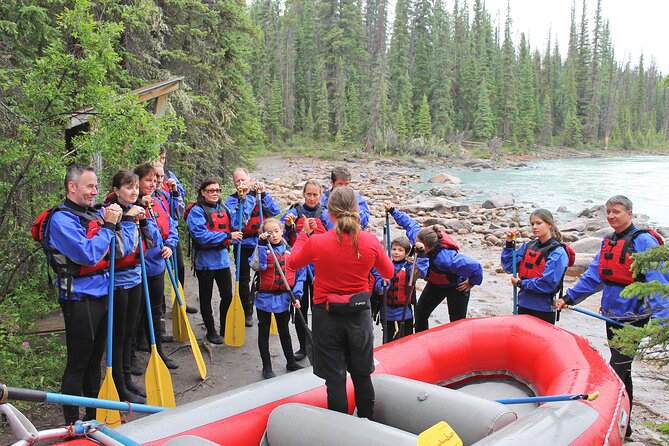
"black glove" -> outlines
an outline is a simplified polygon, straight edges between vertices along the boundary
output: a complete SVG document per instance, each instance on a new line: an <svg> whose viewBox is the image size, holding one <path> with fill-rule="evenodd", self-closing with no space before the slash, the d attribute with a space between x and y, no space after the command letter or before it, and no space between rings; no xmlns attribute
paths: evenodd
<svg viewBox="0 0 669 446"><path fill-rule="evenodd" d="M267 238L263 239L264 238L259 238L258 241L258 245L261 246L268 246L269 243Z"/></svg>

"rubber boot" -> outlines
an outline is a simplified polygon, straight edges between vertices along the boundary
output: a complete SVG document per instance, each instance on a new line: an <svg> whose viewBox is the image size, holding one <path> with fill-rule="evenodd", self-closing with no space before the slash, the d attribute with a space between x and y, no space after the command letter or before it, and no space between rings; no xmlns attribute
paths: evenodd
<svg viewBox="0 0 669 446"><path fill-rule="evenodd" d="M207 340L213 344L219 345L223 344L223 338L216 332L215 325L213 319L209 321L205 321L205 326L207 331L206 336Z"/></svg>
<svg viewBox="0 0 669 446"><path fill-rule="evenodd" d="M126 401L130 403L139 404L144 404L146 399L132 392L126 387L125 380L122 380L120 385L117 385L117 390L119 397L120 401Z"/></svg>
<svg viewBox="0 0 669 446"><path fill-rule="evenodd" d="M286 369L289 371L294 371L302 369L303 367L297 363L296 359L293 352L291 339L289 333L279 333L282 349L287 362Z"/></svg>
<svg viewBox="0 0 669 446"><path fill-rule="evenodd" d="M132 375L129 373L124 373L124 382L127 390L128 390L138 396L145 398L146 394L144 390L142 389L132 381Z"/></svg>
<svg viewBox="0 0 669 446"><path fill-rule="evenodd" d="M158 341L156 345L157 350L166 367L169 369L177 369L178 365L175 361L171 359L166 355L164 353L162 349L162 343Z"/></svg>

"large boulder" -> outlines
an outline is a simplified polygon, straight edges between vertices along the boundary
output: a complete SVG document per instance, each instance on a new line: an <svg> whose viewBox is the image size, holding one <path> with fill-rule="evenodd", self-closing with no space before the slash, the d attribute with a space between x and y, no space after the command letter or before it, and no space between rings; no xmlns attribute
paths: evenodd
<svg viewBox="0 0 669 446"><path fill-rule="evenodd" d="M433 183L440 183L459 184L463 181L462 180L456 176L445 173L441 173L429 179L428 182Z"/></svg>
<svg viewBox="0 0 669 446"><path fill-rule="evenodd" d="M515 205L515 200L513 194L509 193L505 193L488 198L482 205L482 207L488 209L509 207Z"/></svg>
<svg viewBox="0 0 669 446"><path fill-rule="evenodd" d="M467 220L452 219L440 220L442 221L440 223L448 229L451 229L455 231L466 230L467 232L471 229L472 225Z"/></svg>
<svg viewBox="0 0 669 446"><path fill-rule="evenodd" d="M588 253L595 254L601 249L602 239L595 237L584 237L579 240L569 244L576 253Z"/></svg>
<svg viewBox="0 0 669 446"><path fill-rule="evenodd" d="M613 229L609 226L609 227L602 228L597 230L592 233L592 236L602 238L600 239L609 238L613 235L614 232Z"/></svg>
<svg viewBox="0 0 669 446"><path fill-rule="evenodd" d="M583 217L581 217L559 226L560 232L571 232L569 231L583 232L586 230L588 219Z"/></svg>

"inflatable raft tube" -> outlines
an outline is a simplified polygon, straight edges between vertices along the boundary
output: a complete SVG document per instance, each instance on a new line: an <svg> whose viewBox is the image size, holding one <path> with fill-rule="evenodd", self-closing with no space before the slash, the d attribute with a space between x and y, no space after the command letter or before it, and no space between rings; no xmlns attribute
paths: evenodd
<svg viewBox="0 0 669 446"><path fill-rule="evenodd" d="M600 391L597 400L580 402L596 411L596 417L571 444L581 446L602 445L621 446L629 413L629 402L623 384L599 353L584 338L529 316L506 316L500 317L465 319L403 338L375 349L376 375L388 374L450 387L499 378L509 379L524 385L535 395L554 395ZM178 437L189 435L203 438L213 443L240 446L257 446L265 431L270 413L279 405L296 402L326 408L327 399L323 381L311 374L311 369L304 369L197 401L125 424L115 430L143 445L158 446ZM353 412L353 389L350 381L348 387L349 413ZM68 444L94 444L86 440L77 440Z"/></svg>

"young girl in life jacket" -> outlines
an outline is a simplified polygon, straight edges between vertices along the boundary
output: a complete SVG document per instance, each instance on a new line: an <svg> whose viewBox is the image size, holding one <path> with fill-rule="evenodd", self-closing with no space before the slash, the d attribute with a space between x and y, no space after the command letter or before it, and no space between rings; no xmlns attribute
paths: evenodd
<svg viewBox="0 0 669 446"><path fill-rule="evenodd" d="M303 187L303 196L305 200L303 204L297 205L290 209L282 216L280 220L285 226L284 236L291 246L294 244L298 234L303 229L304 223L302 216L306 216L308 223L314 234L321 234L326 232L332 225L325 208L321 205L322 187L316 180L311 179L306 181ZM300 311L302 312L305 321L308 321L308 311L311 304L313 293L313 266L309 264L306 268L306 278L304 284L304 295L301 301ZM299 361L305 358L306 354L305 328L300 324L296 324L295 327L299 343L299 348L295 353L296 360Z"/></svg>
<svg viewBox="0 0 669 446"><path fill-rule="evenodd" d="M543 209L538 209L531 214L530 219L531 230L536 239L521 246L516 252L516 256L518 277L512 277L511 284L519 288L518 299L518 314L529 314L555 325L556 316L554 301L555 294L559 291L565 273L568 266L568 255L566 249L561 242L562 238L550 211ZM509 230L506 235L506 245L501 255L502 265L507 272L511 273L513 269L513 253L516 239L519 234L519 230Z"/></svg>
<svg viewBox="0 0 669 446"><path fill-rule="evenodd" d="M481 263L458 252L458 247L453 240L448 237L443 227L438 224L422 229L417 233L415 246L419 257L427 257L429 261L429 267L425 279L427 283L415 307L415 333L429 329L428 319L433 310L447 297L447 301L450 323L466 317L470 291L474 286L482 284L483 274Z"/></svg>
<svg viewBox="0 0 669 446"><path fill-rule="evenodd" d="M306 270L302 269L296 271L286 266L290 253L287 245L283 239L283 227L279 220L274 218L265 219L259 238L257 250L260 279L259 289L255 301L258 320L258 346L262 362L262 376L266 379L275 377L271 363L269 348L269 334L272 313L275 315L281 345L287 362L286 369L292 371L301 369L294 356L289 328L291 297L269 249L273 250L288 283L297 299L292 304L298 311L300 307L300 300L303 294L303 284ZM254 259L250 258L249 263Z"/></svg>

